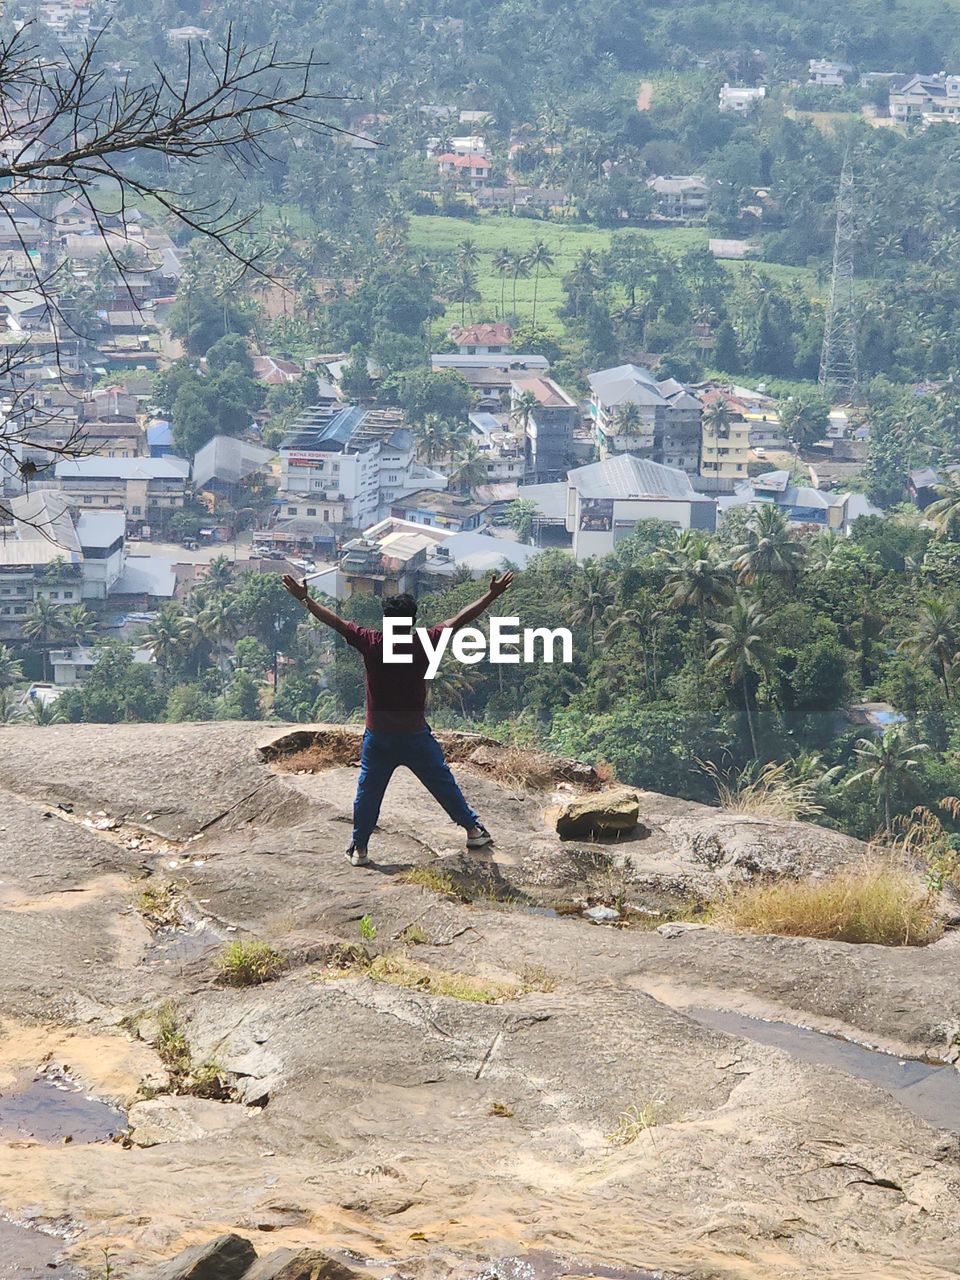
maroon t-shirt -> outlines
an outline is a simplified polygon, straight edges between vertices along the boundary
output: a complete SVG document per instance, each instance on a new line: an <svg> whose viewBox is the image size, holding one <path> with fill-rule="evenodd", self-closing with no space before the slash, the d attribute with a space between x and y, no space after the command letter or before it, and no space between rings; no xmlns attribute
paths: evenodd
<svg viewBox="0 0 960 1280"><path fill-rule="evenodd" d="M385 663L383 655L383 636L381 631L362 627L347 622L345 640L363 655L366 675L366 727L372 731L387 732L415 732L426 728L425 709L427 691L425 675L430 663L425 649L415 631L408 649L401 637L394 638L394 653L412 652L413 663ZM445 627L440 625L428 629L427 633L433 646Z"/></svg>

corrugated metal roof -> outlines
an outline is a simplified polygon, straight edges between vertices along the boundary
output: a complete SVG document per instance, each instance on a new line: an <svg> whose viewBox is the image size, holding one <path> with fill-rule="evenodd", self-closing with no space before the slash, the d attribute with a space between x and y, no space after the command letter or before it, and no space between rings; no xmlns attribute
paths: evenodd
<svg viewBox="0 0 960 1280"><path fill-rule="evenodd" d="M97 548L108 547L125 534L126 518L124 510L108 510L93 512L81 512L76 521L76 533L82 548Z"/></svg>
<svg viewBox="0 0 960 1280"><path fill-rule="evenodd" d="M619 455L569 472L569 480L583 498L635 499L640 498L667 498L677 500L708 500L695 492L687 474L679 469L665 466L629 455Z"/></svg>

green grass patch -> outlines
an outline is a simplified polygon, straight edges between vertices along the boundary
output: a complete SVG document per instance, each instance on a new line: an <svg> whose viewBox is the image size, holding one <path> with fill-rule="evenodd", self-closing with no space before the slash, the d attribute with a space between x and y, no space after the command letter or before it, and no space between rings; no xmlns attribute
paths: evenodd
<svg viewBox="0 0 960 1280"><path fill-rule="evenodd" d="M265 941L236 940L226 945L218 960L218 967L221 979L228 985L240 987L259 985L278 977L283 967L283 960L279 953Z"/></svg>

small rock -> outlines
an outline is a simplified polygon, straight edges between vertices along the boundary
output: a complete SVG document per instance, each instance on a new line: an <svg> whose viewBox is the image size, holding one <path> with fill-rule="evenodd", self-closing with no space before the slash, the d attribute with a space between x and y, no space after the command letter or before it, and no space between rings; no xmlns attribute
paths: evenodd
<svg viewBox="0 0 960 1280"><path fill-rule="evenodd" d="M597 905L585 909L582 914L586 918L597 923L604 923L616 921L620 919L620 913L615 909L601 905Z"/></svg>
<svg viewBox="0 0 960 1280"><path fill-rule="evenodd" d="M627 789L615 789L589 795L566 803L562 806L556 820L556 831L562 839L585 839L632 832L638 827L639 815L639 798L635 792Z"/></svg>
<svg viewBox="0 0 960 1280"><path fill-rule="evenodd" d="M149 1275L149 1280L242 1280L257 1260L256 1250L249 1241L235 1234L226 1234L206 1244L187 1249L152 1273L140 1273L143 1280Z"/></svg>
<svg viewBox="0 0 960 1280"><path fill-rule="evenodd" d="M657 927L656 932L660 935L666 938L674 938L691 931L704 929L707 926L691 922L674 921L665 923Z"/></svg>

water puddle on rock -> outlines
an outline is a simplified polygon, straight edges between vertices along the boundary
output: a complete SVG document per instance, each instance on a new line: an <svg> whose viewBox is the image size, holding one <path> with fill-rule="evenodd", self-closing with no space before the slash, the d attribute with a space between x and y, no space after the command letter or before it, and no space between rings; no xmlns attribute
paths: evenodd
<svg viewBox="0 0 960 1280"><path fill-rule="evenodd" d="M202 958L210 952L220 948L223 944L221 937L212 927L201 920L185 926L165 926L157 928L144 953L142 963L148 966L183 967Z"/></svg>
<svg viewBox="0 0 960 1280"><path fill-rule="evenodd" d="M38 1142L52 1144L67 1141L84 1144L109 1141L126 1128L126 1117L122 1111L101 1100L85 1095L81 1088L65 1074L55 1069L48 1069L39 1073L25 1072L9 1087L0 1094L0 1139L32 1139Z"/></svg>
<svg viewBox="0 0 960 1280"><path fill-rule="evenodd" d="M733 1011L694 1006L682 1011L700 1024L725 1033L783 1049L799 1060L812 1064L830 1067L867 1081L887 1091L905 1108L936 1127L960 1133L960 1071L949 1065L936 1065L914 1059L903 1059L827 1034L780 1021L767 1021Z"/></svg>
<svg viewBox="0 0 960 1280"><path fill-rule="evenodd" d="M0 1280L45 1280L52 1277L56 1280L82 1280L82 1273L69 1265L57 1262L65 1243L56 1237L31 1228L0 1220Z"/></svg>

